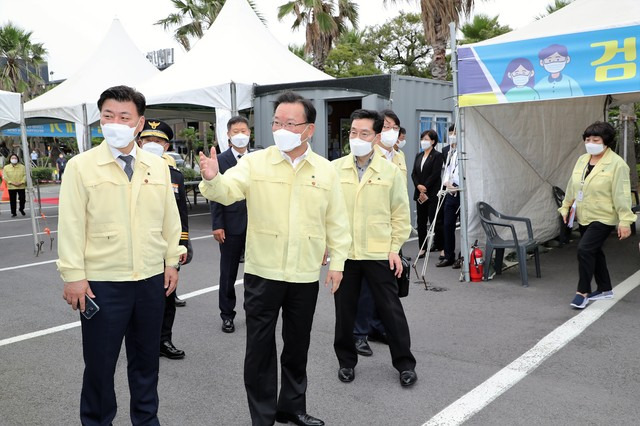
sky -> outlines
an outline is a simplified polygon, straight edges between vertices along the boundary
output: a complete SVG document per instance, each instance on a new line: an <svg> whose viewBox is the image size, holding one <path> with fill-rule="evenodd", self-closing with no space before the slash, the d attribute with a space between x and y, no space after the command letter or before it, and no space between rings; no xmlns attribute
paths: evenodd
<svg viewBox="0 0 640 426"><path fill-rule="evenodd" d="M170 0L0 0L0 26L10 21L26 31L32 31L32 41L43 43L48 52L50 80L58 80L70 77L94 51L106 34L113 18L118 18L131 38L140 50L144 52L173 47L176 61L185 53L181 46L174 41L171 33L154 23L175 11ZM552 0L529 0L525 1L503 0L476 0L473 14L483 13L492 16L499 15L499 23L516 29L526 25L543 13ZM355 0L359 6L360 26L378 25L397 15L400 10L419 12L419 0L398 0L396 6L382 7L382 0ZM266 19L268 28L282 44L303 44L305 30L291 31L292 17L281 22L277 18L277 7L288 0L253 0ZM238 22L238 33L230 36L242 37L242 23Z"/></svg>

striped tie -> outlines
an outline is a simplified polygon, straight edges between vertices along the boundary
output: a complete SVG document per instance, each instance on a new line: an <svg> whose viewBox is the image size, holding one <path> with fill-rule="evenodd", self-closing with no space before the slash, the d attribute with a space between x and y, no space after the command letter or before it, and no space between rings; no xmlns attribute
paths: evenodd
<svg viewBox="0 0 640 426"><path fill-rule="evenodd" d="M119 158L125 162L124 172L125 172L129 180L130 182L133 174L133 170L131 164L132 162L134 157L130 155L120 155Z"/></svg>

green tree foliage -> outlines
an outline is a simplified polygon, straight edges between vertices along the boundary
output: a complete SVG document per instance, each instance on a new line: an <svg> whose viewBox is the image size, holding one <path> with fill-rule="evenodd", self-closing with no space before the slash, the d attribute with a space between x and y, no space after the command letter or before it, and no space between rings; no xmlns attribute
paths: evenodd
<svg viewBox="0 0 640 426"><path fill-rule="evenodd" d="M460 29L464 36L464 38L458 42L461 44L465 44L474 43L492 38L506 33L513 30L508 26L501 26L498 22L499 16L490 17L487 15L479 14L474 16L473 20L463 25Z"/></svg>
<svg viewBox="0 0 640 426"><path fill-rule="evenodd" d="M352 30L341 35L337 41L336 45L329 53L325 66L325 72L335 77L352 77L381 74L382 70L376 66L376 58L369 48L364 39L365 31Z"/></svg>
<svg viewBox="0 0 640 426"><path fill-rule="evenodd" d="M0 57L6 58L6 63L0 69L0 89L10 91L23 93L27 99L38 93L43 81L37 72L43 63L47 52L42 43L33 43L31 40L32 32L23 30L10 22L5 25L0 27Z"/></svg>
<svg viewBox="0 0 640 426"><path fill-rule="evenodd" d="M165 30L172 28L177 27L174 31L174 39L184 47L186 51L190 51L192 39L198 39L202 38L205 32L213 23L224 5L226 0L172 0L173 5L178 10L167 17L156 22L155 25L162 25ZM263 23L267 22L258 10L253 0L247 0L251 7Z"/></svg>
<svg viewBox="0 0 640 426"><path fill-rule="evenodd" d="M572 2L574 0L554 0L554 2L550 4L547 5L545 9L546 13L540 14L537 18L536 16L536 20L538 20L547 16L566 6Z"/></svg>

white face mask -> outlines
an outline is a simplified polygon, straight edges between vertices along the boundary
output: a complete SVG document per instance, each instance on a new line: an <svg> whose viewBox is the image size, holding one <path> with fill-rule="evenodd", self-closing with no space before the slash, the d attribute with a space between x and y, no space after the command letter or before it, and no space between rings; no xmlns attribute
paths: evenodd
<svg viewBox="0 0 640 426"><path fill-rule="evenodd" d="M450 135L448 139L449 139L449 144L451 145L455 145L457 141L456 135Z"/></svg>
<svg viewBox="0 0 640 426"><path fill-rule="evenodd" d="M391 148L397 141L399 134L399 130L395 130L391 130L385 131L381 133L381 140L382 144L388 148Z"/></svg>
<svg viewBox="0 0 640 426"><path fill-rule="evenodd" d="M250 137L244 134L240 133L238 133L230 138L231 142L235 147L239 148L243 148L247 146L249 142L250 138Z"/></svg>
<svg viewBox="0 0 640 426"><path fill-rule="evenodd" d="M430 149L432 146L431 141L423 140L421 140L420 143L422 149L426 151Z"/></svg>
<svg viewBox="0 0 640 426"><path fill-rule="evenodd" d="M527 75L516 75L518 76L513 76L513 79L512 79L515 86L521 87L526 85L527 84L529 80L529 76Z"/></svg>
<svg viewBox="0 0 640 426"><path fill-rule="evenodd" d="M129 127L128 125L115 123L106 123L101 125L103 135L107 142L110 146L117 149L126 147L134 140L135 132L137 125L133 127Z"/></svg>
<svg viewBox="0 0 640 426"><path fill-rule="evenodd" d="M588 154L594 155L598 155L602 153L605 149L605 145L604 144L592 143L585 143L585 148Z"/></svg>
<svg viewBox="0 0 640 426"><path fill-rule="evenodd" d="M349 140L350 149L352 154L357 157L361 157L370 154L373 148L372 143L362 140L358 138L354 138Z"/></svg>
<svg viewBox="0 0 640 426"><path fill-rule="evenodd" d="M273 132L274 141L279 150L286 153L291 151L298 147L302 144L301 135L287 130L283 128Z"/></svg>
<svg viewBox="0 0 640 426"><path fill-rule="evenodd" d="M556 62L545 64L544 65L544 69L548 72L554 74L552 73L557 73L561 71L565 68L566 64L567 63L563 61L561 62Z"/></svg>
<svg viewBox="0 0 640 426"><path fill-rule="evenodd" d="M9 161L13 164L17 164L18 162L19 161L15 158L13 158Z"/></svg>
<svg viewBox="0 0 640 426"><path fill-rule="evenodd" d="M398 146L401 150L406 144L406 139L404 140L398 141Z"/></svg>
<svg viewBox="0 0 640 426"><path fill-rule="evenodd" d="M158 143L154 142L147 142L142 146L142 150L146 151L150 153L158 156L162 156L164 153L164 146Z"/></svg>

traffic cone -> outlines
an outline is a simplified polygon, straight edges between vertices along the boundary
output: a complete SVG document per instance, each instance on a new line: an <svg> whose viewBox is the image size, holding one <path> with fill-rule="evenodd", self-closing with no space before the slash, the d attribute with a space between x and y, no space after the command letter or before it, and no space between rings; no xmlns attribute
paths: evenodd
<svg viewBox="0 0 640 426"><path fill-rule="evenodd" d="M1 201L8 201L10 200L9 196L8 187L4 178L2 178L2 182L0 186L1 189L2 187L2 196ZM2 177L2 172L0 169L0 177Z"/></svg>

